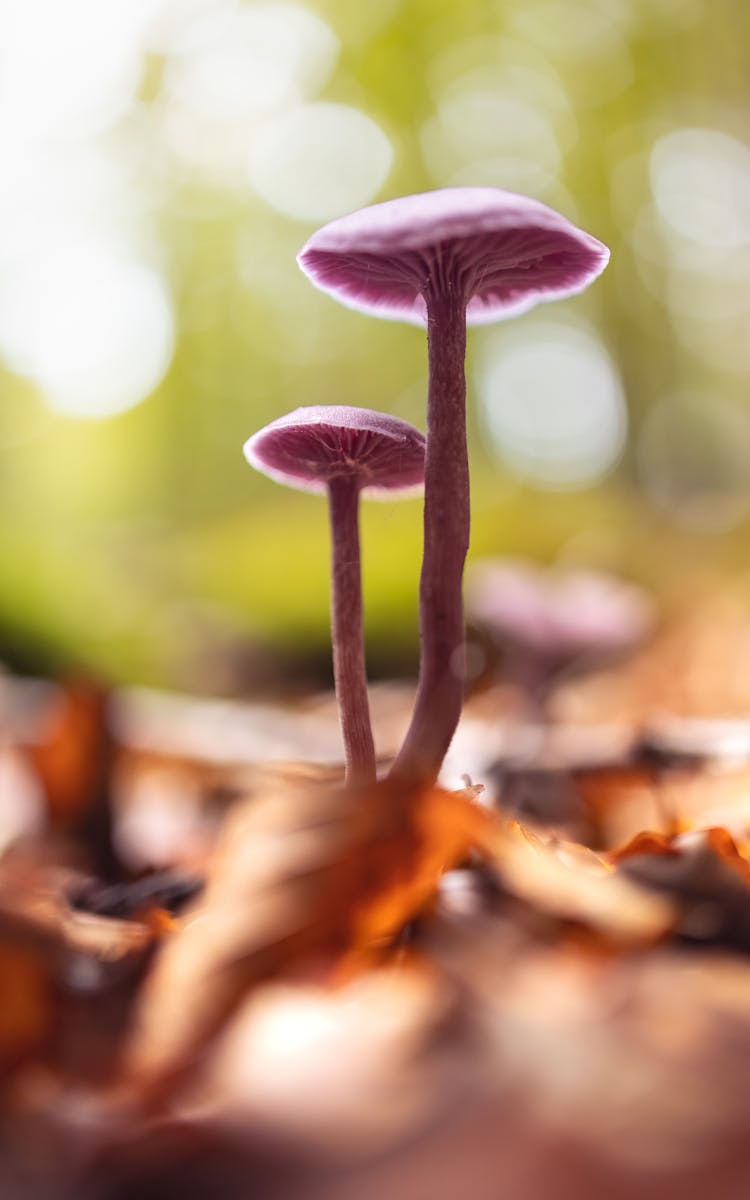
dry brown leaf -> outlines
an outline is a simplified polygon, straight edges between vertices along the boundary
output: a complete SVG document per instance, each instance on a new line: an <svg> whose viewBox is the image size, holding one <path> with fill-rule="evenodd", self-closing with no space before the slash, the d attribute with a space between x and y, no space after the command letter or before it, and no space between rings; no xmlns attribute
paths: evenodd
<svg viewBox="0 0 750 1200"><path fill-rule="evenodd" d="M616 850L645 830L672 836L679 833L719 826L727 829L733 836L741 838L750 833L750 771L743 765L722 768L688 767L649 769L639 766L582 773L576 776L576 787L584 801L591 821L591 836L603 849Z"/></svg>
<svg viewBox="0 0 750 1200"><path fill-rule="evenodd" d="M651 943L661 938L674 924L675 914L672 905L648 893L614 870L611 863L585 846L558 840L548 835L539 835L515 822L510 826L513 837L504 841L497 865L503 885L513 894L534 908L558 919L577 922L604 935L615 943Z"/></svg>
<svg viewBox="0 0 750 1200"><path fill-rule="evenodd" d="M405 794L401 786L387 780L361 792L327 787L278 790L241 807L230 817L204 897L187 915L183 929L165 945L146 987L128 1063L134 1075L162 1079L190 1064L253 982L286 969L298 972L313 969L341 982L371 964L434 895L441 873L476 849L488 849L501 830L496 818L462 794L433 789Z"/></svg>
<svg viewBox="0 0 750 1200"><path fill-rule="evenodd" d="M715 827L706 830L706 837L708 845L721 861L738 873L746 885L750 890L750 863L745 852L723 827Z"/></svg>
<svg viewBox="0 0 750 1200"><path fill-rule="evenodd" d="M53 823L67 828L80 818L94 801L101 786L102 762L108 737L106 728L107 694L102 688L85 681L73 681L60 690L37 731L34 742L25 748L43 786Z"/></svg>
<svg viewBox="0 0 750 1200"><path fill-rule="evenodd" d="M21 945L0 941L0 1073L16 1065L42 1046L49 1035L54 1013L53 992L49 972L38 956Z"/></svg>
<svg viewBox="0 0 750 1200"><path fill-rule="evenodd" d="M620 863L630 858L642 855L662 855L675 857L679 855L679 851L674 844L674 837L657 832L649 831L643 831L635 836L620 849L611 853L609 857L612 862Z"/></svg>
<svg viewBox="0 0 750 1200"><path fill-rule="evenodd" d="M448 869L464 860L472 849L491 857L504 839L500 823L494 815L478 805L465 794L432 788L415 795L405 810L401 808L398 788L386 799L392 810L382 830L362 846L362 853L353 857L350 867L361 883L354 885L352 908L346 918L347 940L355 953L366 953L386 942L433 898L441 875Z"/></svg>
<svg viewBox="0 0 750 1200"><path fill-rule="evenodd" d="M71 883L70 873L41 869L35 873L6 861L0 873L0 933L5 939L53 957L73 953L93 957L102 962L115 962L144 953L154 940L154 932L147 922L99 916L73 909L65 897Z"/></svg>
<svg viewBox="0 0 750 1200"><path fill-rule="evenodd" d="M666 1196L668 1173L715 1162L739 1136L745 1138L750 1115L750 966L745 956L660 943L646 952L601 956L574 942L531 940L507 914L499 913L460 926L441 926L431 947L434 961L456 976L473 1000L473 1009L485 1036L480 1067L490 1088L504 1103L495 1110L502 1127L502 1112L511 1113L535 1140L562 1135L588 1154L604 1154L608 1179L622 1166L664 1172ZM641 1194L634 1184L627 1197Z"/></svg>
<svg viewBox="0 0 750 1200"><path fill-rule="evenodd" d="M628 876L672 896L679 907L680 915L675 927L677 932L692 940L738 945L744 949L750 949L750 864L744 851L723 828L712 828L667 839L645 836L635 840L611 857L620 861Z"/></svg>
<svg viewBox="0 0 750 1200"><path fill-rule="evenodd" d="M308 983L272 982L261 986L246 999L219 1040L206 1077L189 1102L202 1116L234 1128L239 1135L249 1122L265 1136L347 1158L378 1149L404 1138L450 1103L450 1084L456 1060L445 1052L445 1025L455 1006L455 997L435 970L423 961L372 970L335 989Z"/></svg>
<svg viewBox="0 0 750 1200"><path fill-rule="evenodd" d="M23 747L45 795L51 826L76 842L83 852L87 865L103 878L116 877L119 867L112 840L113 820L111 786L114 749L109 726L110 696L105 688L89 679L74 679L56 689L53 699L39 716L31 737Z"/></svg>
<svg viewBox="0 0 750 1200"><path fill-rule="evenodd" d="M546 841L518 828L509 833L500 819L461 794L432 789L405 795L397 785L386 781L362 793L326 788L271 794L240 809L230 820L204 897L186 917L184 928L166 943L146 987L128 1064L134 1077L165 1082L191 1067L251 985L280 971L315 971L340 984L373 964L412 918L432 903L441 874L475 851L498 870L506 889L537 911L564 922L577 922L604 935L613 944L649 943L663 936L675 920L672 904L619 874L604 859L578 844Z"/></svg>
<svg viewBox="0 0 750 1200"><path fill-rule="evenodd" d="M678 821L675 804L681 793L682 772L678 780L673 776L667 777L638 766L619 766L581 772L576 775L575 786L584 803L590 822L589 840L606 850L621 846L645 830L670 834L677 831Z"/></svg>

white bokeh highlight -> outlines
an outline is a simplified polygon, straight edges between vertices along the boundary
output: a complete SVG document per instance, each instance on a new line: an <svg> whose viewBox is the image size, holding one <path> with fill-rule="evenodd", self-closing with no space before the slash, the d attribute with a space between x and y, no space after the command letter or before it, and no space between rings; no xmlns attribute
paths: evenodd
<svg viewBox="0 0 750 1200"><path fill-rule="evenodd" d="M544 75L516 61L476 66L468 70L452 71L451 62L455 56L462 57L460 46L434 65L435 110L422 126L420 137L423 157L436 186L497 186L531 195L559 206L563 205L560 179L564 151L575 141L577 134L575 121L566 96L551 74ZM463 50L471 58L474 52L470 42ZM511 52L511 48L500 45L498 54ZM482 55L487 56L488 48L483 46Z"/></svg>
<svg viewBox="0 0 750 1200"><path fill-rule="evenodd" d="M64 0L6 0L0 6L0 141L26 141L30 139L70 139L92 136L112 125L134 103L143 70L140 37L143 6L138 0L107 0Z"/></svg>
<svg viewBox="0 0 750 1200"><path fill-rule="evenodd" d="M193 113L217 119L258 116L309 98L324 84L335 64L339 49L338 40L329 26L317 15L301 5L290 3L259 3L234 9L224 7L200 16L183 35L182 45L175 39L176 50L184 50L170 57L165 72L166 94Z"/></svg>
<svg viewBox="0 0 750 1200"><path fill-rule="evenodd" d="M563 5L554 0L538 0L534 4L520 3L510 7L510 29L519 40L535 46L554 64L559 63L565 70L570 91L576 94L580 103L592 105L609 100L621 93L633 80L633 67L630 54L631 27L635 16L633 0L606 0L605 4L588 0L569 0Z"/></svg>
<svg viewBox="0 0 750 1200"><path fill-rule="evenodd" d="M750 148L727 132L697 128L682 128L666 134L655 143L650 156L650 179L657 210L671 232L703 248L732 249L750 245Z"/></svg>
<svg viewBox="0 0 750 1200"><path fill-rule="evenodd" d="M266 203L286 216L305 222L325 221L365 205L375 196L387 179L393 160L393 149L385 133L370 117L355 108L335 103L319 102L296 107L267 122L252 147L248 174L250 183Z"/></svg>
<svg viewBox="0 0 750 1200"><path fill-rule="evenodd" d="M240 0L137 0L146 9L141 38L143 47L147 52L162 55L180 54L195 51L202 41L205 21L214 22L221 17L229 17L238 10Z"/></svg>
<svg viewBox="0 0 750 1200"><path fill-rule="evenodd" d="M492 158L496 156L526 158L551 170L559 169L561 154L555 131L546 115L534 103L508 89L492 86L480 76L458 81L438 106L436 116L424 130L423 141L428 159L437 174L446 161L463 162L467 160Z"/></svg>
<svg viewBox="0 0 750 1200"><path fill-rule="evenodd" d="M142 169L138 132L132 137L120 137L114 145L112 139L92 139L65 146L57 144L15 146L7 150L4 160L7 173L13 180L13 187L0 190L0 270L28 255L39 257L77 241L100 237L107 240L117 239L134 248L149 241L147 219L157 200L157 187L151 190L138 171Z"/></svg>
<svg viewBox="0 0 750 1200"><path fill-rule="evenodd" d="M0 352L9 368L35 382L49 408L74 417L101 418L125 411L145 399L161 381L170 365L174 344L174 325L170 299L163 279L155 268L125 253L118 244L96 241L60 246L53 252L26 258L8 268L0 281Z"/></svg>
<svg viewBox="0 0 750 1200"><path fill-rule="evenodd" d="M551 320L532 318L490 334L484 345L476 382L481 408L482 421L497 457L518 477L537 486L550 489L574 489L589 486L601 479L619 459L626 439L627 417L622 383L616 367L600 339L587 329Z"/></svg>

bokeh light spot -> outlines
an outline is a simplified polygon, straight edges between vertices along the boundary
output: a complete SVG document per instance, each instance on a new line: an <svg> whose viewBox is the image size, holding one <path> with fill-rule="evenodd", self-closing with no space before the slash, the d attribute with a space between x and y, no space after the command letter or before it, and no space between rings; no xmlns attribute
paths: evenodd
<svg viewBox="0 0 750 1200"><path fill-rule="evenodd" d="M201 44L206 21L214 22L220 17L228 17L238 9L238 0L137 0L145 7L147 16L142 33L142 44L147 51L161 55L185 53L195 49Z"/></svg>
<svg viewBox="0 0 750 1200"><path fill-rule="evenodd" d="M730 248L745 246L750 242L750 148L725 132L698 128L686 128L671 132L658 140L652 150L650 164L651 185L657 209L671 231L691 241L707 247Z"/></svg>
<svg viewBox="0 0 750 1200"><path fill-rule="evenodd" d="M134 102L142 71L137 5L135 17L127 4L103 4L98 0L24 0L0 5L0 137L4 140L39 138L73 138L91 136L110 126Z"/></svg>
<svg viewBox="0 0 750 1200"><path fill-rule="evenodd" d="M71 244L43 257L23 260L6 273L0 284L0 351L11 369L33 380L41 390L46 403L55 410L76 417L106 417L123 411L144 400L163 378L172 357L174 337L172 308L164 283L154 268L131 257L114 243Z"/></svg>
<svg viewBox="0 0 750 1200"><path fill-rule="evenodd" d="M423 137L424 148L434 174L439 177L448 159L458 163L473 159L503 155L525 158L554 170L560 165L560 151L554 130L545 115L530 102L512 92L486 86L480 79L476 82L471 78L459 81L439 106L436 118L426 126Z"/></svg>
<svg viewBox="0 0 750 1200"><path fill-rule="evenodd" d="M512 7L511 27L520 40L527 40L548 55L551 61L564 66L569 87L582 105L594 105L608 101L624 90L632 82L633 70L629 49L629 36L634 15L632 2L613 0L569 0L564 6L554 0L538 0L533 4L520 4Z"/></svg>
<svg viewBox="0 0 750 1200"><path fill-rule="evenodd" d="M625 438L627 422L623 388L616 368L599 339L591 332L566 324L533 319L491 335L486 343L477 382L484 421L498 456L519 476L543 488L562 489L585 487L599 480L619 458Z"/></svg>
<svg viewBox="0 0 750 1200"><path fill-rule="evenodd" d="M632 4L609 0L600 4L593 0L570 0L564 7L551 0L539 0L534 5L518 5L512 15L515 27L545 49L552 57L559 57L578 63L600 58L620 52L632 18Z"/></svg>
<svg viewBox="0 0 750 1200"><path fill-rule="evenodd" d="M257 192L269 205L287 216L303 221L323 221L357 208L371 200L386 181L394 154L388 138L374 121L359 110L339 104L321 102L301 106L280 115L266 124L253 146L249 167L250 181Z"/></svg>
<svg viewBox="0 0 750 1200"><path fill-rule="evenodd" d="M190 111L217 119L252 116L273 111L284 105L295 104L315 94L333 69L338 52L338 40L328 25L315 14L300 5L288 3L261 3L202 17L194 34L192 48L170 60L166 69L165 84L167 93Z"/></svg>

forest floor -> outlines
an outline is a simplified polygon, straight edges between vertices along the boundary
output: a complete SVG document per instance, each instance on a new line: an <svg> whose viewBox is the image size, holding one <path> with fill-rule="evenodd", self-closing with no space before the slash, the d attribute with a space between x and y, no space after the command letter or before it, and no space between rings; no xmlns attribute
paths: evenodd
<svg viewBox="0 0 750 1200"><path fill-rule="evenodd" d="M335 705L328 695L284 704L225 702L103 687L81 679L47 682L0 676L0 1192L4 1200L381 1200L434 1200L651 1199L678 1187L682 1199L746 1200L750 1119L750 607L743 597L719 595L670 615L641 650L603 669L556 680L542 711L508 681L485 679L469 699L439 787L406 790L386 780L362 790L342 786ZM410 712L411 689L397 684L373 688L374 733L384 764L396 751Z"/></svg>

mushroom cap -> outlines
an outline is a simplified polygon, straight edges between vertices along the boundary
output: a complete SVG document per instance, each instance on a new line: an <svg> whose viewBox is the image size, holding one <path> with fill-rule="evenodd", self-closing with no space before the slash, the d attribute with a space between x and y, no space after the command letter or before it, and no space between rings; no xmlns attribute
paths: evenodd
<svg viewBox="0 0 750 1200"><path fill-rule="evenodd" d="M424 482L425 437L419 430L401 419L368 409L348 406L309 406L299 408L274 421L256 433L245 443L244 454L250 464L277 482L306 491L324 493L333 479L353 477L360 481L360 488L364 495L379 497L418 493Z"/></svg>
<svg viewBox="0 0 750 1200"><path fill-rule="evenodd" d="M510 559L476 560L470 572L467 590L467 609L473 618L500 636L520 643L537 653L563 659L583 655L600 655L622 651L634 645L648 633L654 621L653 603L641 588L605 573L589 569L542 568L526 562Z"/></svg>
<svg viewBox="0 0 750 1200"><path fill-rule="evenodd" d="M431 279L456 277L467 292L467 321L472 324L488 323L524 312L538 303L579 293L603 271L610 257L608 248L549 207L528 197L492 188L449 188L400 198L369 207L329 223L312 235L298 256L298 263L315 285L348 306L369 314L421 324L427 323L424 292Z"/></svg>

